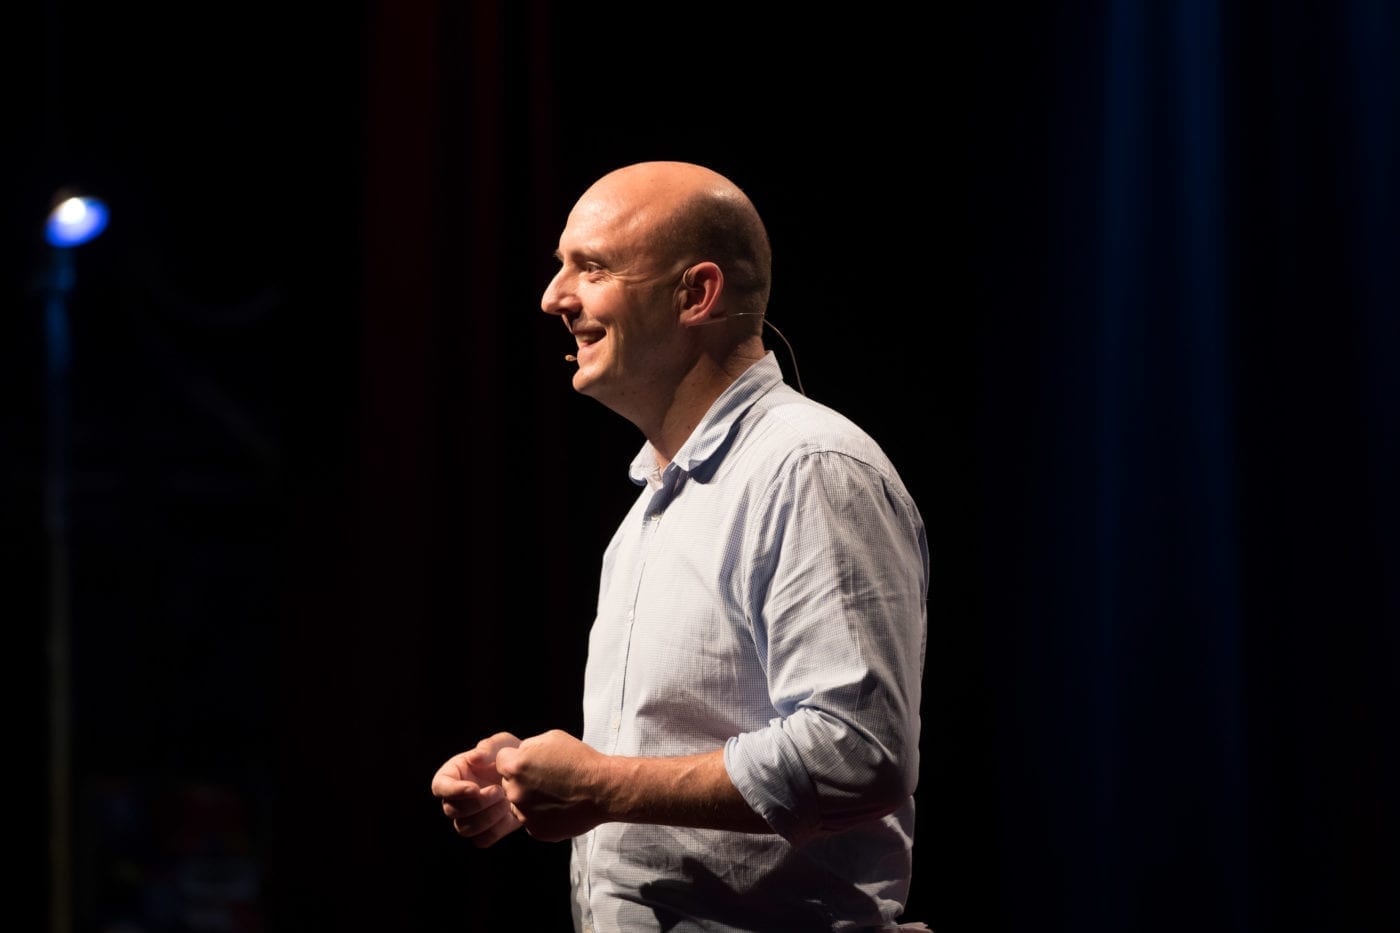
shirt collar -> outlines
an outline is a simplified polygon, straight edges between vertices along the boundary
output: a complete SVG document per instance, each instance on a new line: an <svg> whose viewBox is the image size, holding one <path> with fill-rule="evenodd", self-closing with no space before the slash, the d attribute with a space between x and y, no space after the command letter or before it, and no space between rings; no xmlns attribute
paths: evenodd
<svg viewBox="0 0 1400 933"><path fill-rule="evenodd" d="M668 465L667 470L677 469L691 475L710 472L705 468L713 457L718 464L718 457L738 420L762 396L782 382L782 374L774 352L769 349L761 359L749 367L718 397ZM629 470L629 478L639 486L646 483L655 487L661 484L664 474L657 469L655 449L648 440L632 461Z"/></svg>

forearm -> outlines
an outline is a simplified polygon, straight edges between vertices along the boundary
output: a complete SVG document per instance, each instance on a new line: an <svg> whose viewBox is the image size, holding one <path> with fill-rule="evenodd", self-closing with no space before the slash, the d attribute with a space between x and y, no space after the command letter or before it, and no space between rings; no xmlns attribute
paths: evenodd
<svg viewBox="0 0 1400 933"><path fill-rule="evenodd" d="M773 831L746 803L727 774L722 750L682 757L628 757L603 754L561 730L552 730L500 750L494 761L504 791L519 821L537 838L555 840L577 836L605 822L646 823L760 833Z"/></svg>
<svg viewBox="0 0 1400 933"><path fill-rule="evenodd" d="M657 824L757 833L772 833L772 828L750 808L729 777L725 767L722 749L689 756L654 758L607 756L599 773L598 799L606 816L604 821Z"/></svg>

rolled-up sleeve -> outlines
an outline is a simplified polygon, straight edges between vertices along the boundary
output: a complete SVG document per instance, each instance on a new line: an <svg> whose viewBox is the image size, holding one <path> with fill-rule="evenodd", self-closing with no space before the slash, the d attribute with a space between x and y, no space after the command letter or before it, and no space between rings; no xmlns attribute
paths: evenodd
<svg viewBox="0 0 1400 933"><path fill-rule="evenodd" d="M825 450L796 455L753 515L748 533L747 616L763 667L774 715L766 727L729 738L724 747L725 768L739 793L774 830L795 845L815 835L838 831L893 812L915 792L919 766L919 705L925 646L929 554L924 526L908 494L896 478L855 454Z"/></svg>

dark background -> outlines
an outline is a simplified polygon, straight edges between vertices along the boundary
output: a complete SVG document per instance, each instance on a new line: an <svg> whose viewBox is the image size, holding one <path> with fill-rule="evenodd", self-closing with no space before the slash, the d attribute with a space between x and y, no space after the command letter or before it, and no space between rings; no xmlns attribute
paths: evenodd
<svg viewBox="0 0 1400 933"><path fill-rule="evenodd" d="M706 162L746 188L769 223L776 260L771 319L792 342L807 393L850 414L886 447L925 514L934 553L915 878L907 915L945 933L965 931L1380 930L1396 926L1396 663L1400 656L1400 449L1397 12L1387 3L1112 3L920 10L471 2L191 5L58 1L12 10L6 65L6 314L0 319L6 651L15 714L9 750L18 865L10 908L57 931L567 929L567 848L516 835L483 852L452 835L428 790L436 766L490 731L578 730L582 660L602 547L634 493L624 468L642 439L630 425L569 389L568 337L537 307L568 206L602 171L652 157ZM44 213L62 185L104 196L114 217L103 237L76 249L67 398L46 384ZM63 462L45 444L54 418L66 428ZM63 512L46 512L44 491L66 482Z"/></svg>

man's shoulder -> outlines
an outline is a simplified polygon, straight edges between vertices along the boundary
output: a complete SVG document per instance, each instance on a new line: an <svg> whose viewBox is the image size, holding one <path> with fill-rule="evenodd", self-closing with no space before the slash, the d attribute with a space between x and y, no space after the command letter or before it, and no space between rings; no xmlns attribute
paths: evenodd
<svg viewBox="0 0 1400 933"><path fill-rule="evenodd" d="M827 404L791 390L771 393L753 412L756 432L785 436L793 449L809 452L823 451L877 453L882 460L884 456L878 443L865 429L839 410Z"/></svg>
<svg viewBox="0 0 1400 933"><path fill-rule="evenodd" d="M745 415L734 439L736 451L747 470L772 477L776 474L805 469L824 469L878 474L886 480L901 485L897 470L880 445L866 430L836 408L791 390L770 392Z"/></svg>

